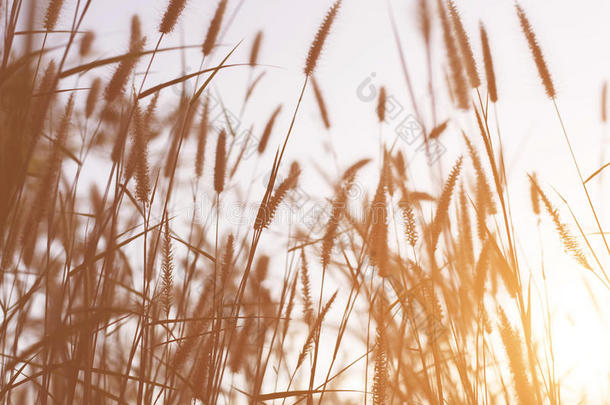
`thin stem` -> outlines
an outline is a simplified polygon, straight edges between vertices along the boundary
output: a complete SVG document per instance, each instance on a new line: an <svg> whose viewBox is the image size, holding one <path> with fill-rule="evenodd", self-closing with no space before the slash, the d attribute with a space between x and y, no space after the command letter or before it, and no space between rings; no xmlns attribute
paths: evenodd
<svg viewBox="0 0 610 405"><path fill-rule="evenodd" d="M572 147L563 121L555 98L552 99L552 101L558 118L561 125L562 131L570 152L574 165L576 169L582 186L587 198L588 203L594 216L597 226L602 238L608 254L610 254L610 247L608 243L595 209L586 186L579 166L577 161Z"/></svg>

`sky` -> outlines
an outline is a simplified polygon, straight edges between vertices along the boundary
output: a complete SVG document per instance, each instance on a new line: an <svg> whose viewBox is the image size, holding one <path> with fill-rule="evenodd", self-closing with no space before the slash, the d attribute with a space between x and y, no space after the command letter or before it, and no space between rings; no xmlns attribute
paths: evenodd
<svg viewBox="0 0 610 405"><path fill-rule="evenodd" d="M389 7L393 10L408 68L418 101L424 104L428 101L426 67L422 42L419 35L415 1L374 2L365 0L346 0L318 66L316 76L326 98L333 127L329 134L322 128L311 90L306 95L289 152L306 158L324 151L316 149L326 142L332 142L344 163L369 153L370 140L378 137L378 127L375 117L375 103L364 102L357 95L358 86L374 73L374 86L384 85L404 109L404 116L414 112L407 92L389 19ZM497 74L500 100L498 109L509 168L525 184L523 172L536 170L541 178L561 190L572 190L576 179L552 104L546 99L529 52L519 28L512 1L463 1L457 2L480 63L478 22L482 21L488 30ZM588 175L599 167L599 143L602 132L600 121L600 91L610 65L610 50L606 50L603 39L610 37L610 29L603 19L610 9L608 2L591 0L582 2L555 1L550 5L534 1L522 2L539 38L559 94L558 104L584 174ZM248 110L244 125L258 117L254 130L262 131L265 121L277 104L285 104L280 123L287 123L303 80L302 70L307 48L329 4L327 0L315 0L306 2L266 0L262 1L245 1L213 58L218 62L238 41L243 40L232 61L246 60L255 31L265 29L260 62L270 66L260 86L266 97L259 97ZM125 35L132 13L139 12L151 47L156 41L158 24L167 1L145 0L115 1L94 1L84 27L93 26L99 34L95 47L101 57L123 52L127 44ZM202 41L215 8L216 1L189 1L180 28L162 41L164 45L180 43L195 44ZM217 86L228 108L239 111L248 69L236 69L218 77ZM155 83L177 77L182 73L180 55L166 54L155 62L148 83ZM440 118L456 122L456 127L468 125L469 133L476 136L470 117L453 112ZM200 61L198 49L186 56L187 71L197 70ZM434 86L445 93L442 72L437 71ZM436 66L444 57L441 47L437 46ZM240 1L229 1L229 10L234 10ZM109 68L99 72L108 77L113 71ZM451 148L455 139L446 139L444 143ZM69 24L69 13L65 12L63 22ZM437 28L433 34L438 44L440 39ZM394 121L383 130L391 133Z"/></svg>

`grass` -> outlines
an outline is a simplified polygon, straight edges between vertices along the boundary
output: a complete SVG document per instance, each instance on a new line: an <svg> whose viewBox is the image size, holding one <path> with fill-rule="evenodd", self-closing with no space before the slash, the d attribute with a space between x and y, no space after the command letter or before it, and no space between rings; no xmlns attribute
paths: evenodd
<svg viewBox="0 0 610 405"><path fill-rule="evenodd" d="M528 216L557 237L540 244L541 256L546 246L562 245L569 271L586 273L606 295L610 280L604 267L610 250L588 180L602 178L604 164L585 181L557 104L560 98L526 11L517 4L516 15L548 99L539 102L555 112L582 188L563 197L532 172L529 187L532 211L520 212L513 200L527 194L508 181L502 145L507 140L498 120L500 94L493 63L493 41L482 23L470 34L456 2L422 0L417 3L426 77L413 77L392 11L388 20L413 109L424 128L424 150L429 153L439 139L463 139L458 159L431 162L427 192L414 188L413 169L396 142L384 144L382 128L390 112L384 86L369 118L378 121L380 138L371 137L372 154L347 166L337 178L324 174L333 188L309 222L287 223L282 216L298 203L304 163L284 161L307 96L312 92L321 127L332 132L334 106L326 101L323 85L314 78L318 61L346 2L331 3L305 55L293 109L278 104L268 117L255 117L262 137L237 134L215 84L223 70L248 70L240 118L265 94L261 89L266 68L260 55L266 41L262 30L226 49L218 45L238 10L227 0L218 1L201 44L161 48L164 37L176 29L188 2L170 0L155 34L142 32L138 16L133 18L125 51L101 59L91 51L95 33L80 29L91 2L82 0L70 9L60 1L36 2L45 17L42 26L27 17L21 1L4 2L4 51L0 74L0 305L0 403L106 403L137 404L290 403L562 404L567 390L557 365L556 340L561 339L548 297L560 293L549 288L544 260L532 266L522 252L527 238L515 225L515 216ZM182 52L193 47L202 51L198 70L161 83L151 83L157 55ZM255 214L236 228L223 213L227 202L256 205ZM585 199L594 225L577 218L567 200ZM186 216L172 212L173 202L189 200L206 210ZM264 195L256 195L251 185L261 169L268 174ZM430 105L419 105L412 86L424 82ZM220 128L212 124L210 112L217 100L225 120ZM160 107L169 88L181 93L177 105ZM70 10L70 30L56 30L57 20ZM582 281L603 320L606 308L599 308L591 284ZM601 250L585 230L594 227L605 244ZM477 132L445 119L457 113ZM235 50L251 45L248 59L236 60ZM433 72L448 72L444 87L433 81ZM51 46L50 33L68 37L63 45ZM481 39L483 69L478 69L475 47ZM108 80L98 77L98 67L113 69ZM39 34L44 34L40 49L33 48ZM604 86L601 121L606 118ZM205 206L202 192L213 196ZM289 126L281 127L287 110ZM437 58L439 45L447 57ZM430 40L434 30L441 41ZM325 161L314 162L326 171Z"/></svg>

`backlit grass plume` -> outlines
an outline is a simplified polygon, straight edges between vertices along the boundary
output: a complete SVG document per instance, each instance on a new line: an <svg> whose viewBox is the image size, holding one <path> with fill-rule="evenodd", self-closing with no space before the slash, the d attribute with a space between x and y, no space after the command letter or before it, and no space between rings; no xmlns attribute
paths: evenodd
<svg viewBox="0 0 610 405"><path fill-rule="evenodd" d="M466 265L473 263L474 257L474 252L472 234L472 229L469 211L469 203L463 183L460 188L459 199L459 233L460 253L460 257Z"/></svg>
<svg viewBox="0 0 610 405"><path fill-rule="evenodd" d="M212 20L211 21L202 47L202 51L204 55L209 55L212 51L216 43L217 38L221 27L223 18L226 8L227 0L221 0L219 2Z"/></svg>
<svg viewBox="0 0 610 405"><path fill-rule="evenodd" d="M55 27L57 23L62 6L63 6L64 0L49 0L49 3L46 9L44 19L44 28L48 31L52 31Z"/></svg>
<svg viewBox="0 0 610 405"><path fill-rule="evenodd" d="M561 221L558 211L552 204L547 196L542 190L533 176L529 177L531 185L534 189L536 194L543 203L544 208L550 216L554 224L566 251L572 255L577 262L587 269L592 270L592 269L580 247L577 240L569 230L567 225ZM531 198L535 199L536 198L533 194Z"/></svg>
<svg viewBox="0 0 610 405"><path fill-rule="evenodd" d="M300 168L297 162L293 162L290 167L290 171L286 179L281 182L268 202L262 211L262 217L257 218L257 223L254 229L259 229L262 227L268 227L271 223L280 205L287 195L288 192L296 187L300 173Z"/></svg>
<svg viewBox="0 0 610 405"><path fill-rule="evenodd" d="M496 207L493 199L493 195L478 153L474 146L468 137L463 132L463 136L468 149L476 176L477 205L479 210L483 210L485 213L494 214L496 213Z"/></svg>
<svg viewBox="0 0 610 405"><path fill-rule="evenodd" d="M95 78L91 85L86 101L85 116L87 118L91 117L94 111L98 101L100 94L101 90L102 82L100 78Z"/></svg>
<svg viewBox="0 0 610 405"><path fill-rule="evenodd" d="M83 36L80 43L79 54L81 57L85 57L89 55L91 51L92 46L95 39L95 33L92 31L87 31Z"/></svg>
<svg viewBox="0 0 610 405"><path fill-rule="evenodd" d="M428 0L418 0L418 7L417 5L418 19L419 27L426 46L429 46L431 38L431 21Z"/></svg>
<svg viewBox="0 0 610 405"><path fill-rule="evenodd" d="M388 230L388 214L386 197L385 193L387 180L382 172L375 195L372 202L369 215L370 227L369 255L372 263L378 269L380 277L386 277L390 275L389 263Z"/></svg>
<svg viewBox="0 0 610 405"><path fill-rule="evenodd" d="M389 369L385 337L384 329L385 325L377 325L374 349L375 354L374 359L375 363L374 367L373 390L373 405L384 405L388 403L388 391L390 390L389 381Z"/></svg>
<svg viewBox="0 0 610 405"><path fill-rule="evenodd" d="M312 325L314 318L314 312L312 300L311 295L311 289L310 282L309 271L306 258L304 249L301 249L301 262L300 277L302 289L303 308L304 318L306 323L310 326Z"/></svg>
<svg viewBox="0 0 610 405"><path fill-rule="evenodd" d="M329 265L331 257L331 253L338 230L340 222L344 214L347 207L348 194L354 183L356 174L359 170L369 162L369 159L363 159L350 166L344 173L340 184L332 203L331 212L330 217L326 225L324 235L322 241L321 262L325 268Z"/></svg>
<svg viewBox="0 0 610 405"><path fill-rule="evenodd" d="M329 129L331 126L330 122L327 108L321 89L320 89L317 81L314 76L311 76L311 81L313 86L314 94L317 104L319 108L321 118L326 129Z"/></svg>
<svg viewBox="0 0 610 405"><path fill-rule="evenodd" d="M478 88L480 85L480 80L475 60L468 36L462 22L461 18L454 1L450 0L449 3L449 9L451 18L459 47L465 67L465 70L470 82L472 88Z"/></svg>
<svg viewBox="0 0 610 405"><path fill-rule="evenodd" d="M137 63L139 57L144 47L145 42L145 38L140 38L139 19L135 15L132 19L132 26L131 39L129 47L129 52L120 62L106 87L104 95L106 101L110 103L122 94L130 76L132 73Z"/></svg>
<svg viewBox="0 0 610 405"><path fill-rule="evenodd" d="M406 200L404 203L403 219L405 228L405 233L407 240L412 247L415 247L418 239L418 234L416 226L415 217L412 206Z"/></svg>
<svg viewBox="0 0 610 405"><path fill-rule="evenodd" d="M524 34L533 57L541 79L547 95L551 99L555 98L556 94L555 88L552 80L551 75L544 58L543 54L532 27L523 9L519 4L515 4L515 5L522 30Z"/></svg>
<svg viewBox="0 0 610 405"><path fill-rule="evenodd" d="M170 1L159 26L159 32L162 34L167 34L173 31L179 18L183 11L186 5L187 0L170 0Z"/></svg>
<svg viewBox="0 0 610 405"><path fill-rule="evenodd" d="M438 238L442 229L447 224L449 206L452 196L462 168L463 158L460 157L453 166L450 173L445 182L442 193L439 197L434 218L430 227L430 238L431 242L430 245L433 251L438 241Z"/></svg>
<svg viewBox="0 0 610 405"><path fill-rule="evenodd" d="M460 57L451 25L444 6L442 0L438 0L438 10L441 21L444 42L451 75L451 84L453 88L458 108L465 110L469 108L470 104L467 84L464 75L462 59Z"/></svg>
<svg viewBox="0 0 610 405"><path fill-rule="evenodd" d="M306 338L299 355L297 361L295 369L298 369L303 363L307 356L311 351L313 346L316 335L318 334L324 320L333 303L337 297L338 291L336 291L321 309L316 319L312 324L309 329L309 333Z"/></svg>
<svg viewBox="0 0 610 405"><path fill-rule="evenodd" d="M337 0L329 10L326 15L316 34L314 39L309 49L304 69L305 76L310 76L314 71L326 40L330 32L331 27L341 5L341 0Z"/></svg>
<svg viewBox="0 0 610 405"><path fill-rule="evenodd" d="M495 72L487 32L483 24L484 23L480 23L480 32L483 56L486 78L487 84L487 88L490 100L495 103L498 99Z"/></svg>
<svg viewBox="0 0 610 405"><path fill-rule="evenodd" d="M257 64L258 59L261 45L263 37L263 31L258 31L253 42L250 54L249 60L249 64L252 68L253 67Z"/></svg>
<svg viewBox="0 0 610 405"><path fill-rule="evenodd" d="M528 405L532 405L536 404L535 396L528 377L522 346L522 342L519 334L511 325L502 308L500 308L499 313L500 321L499 330L509 363L511 372L513 377L514 387L521 404Z"/></svg>
<svg viewBox="0 0 610 405"><path fill-rule="evenodd" d="M226 160L226 133L224 129L220 133L217 142L215 162L214 177L214 189L219 195L224 189L225 182Z"/></svg>
<svg viewBox="0 0 610 405"><path fill-rule="evenodd" d="M264 153L274 126L276 120L280 113L282 109L282 105L278 105L275 109L266 124L260 139L258 146L258 153L260 154Z"/></svg>
<svg viewBox="0 0 610 405"><path fill-rule="evenodd" d="M530 181L530 198L533 211L535 215L540 215L540 198L538 190L539 188L537 180L536 173L532 173Z"/></svg>
<svg viewBox="0 0 610 405"><path fill-rule="evenodd" d="M207 99L204 104L203 111L199 128L195 164L195 173L198 178L202 176L204 164L205 155L208 132L209 132L209 102Z"/></svg>
<svg viewBox="0 0 610 405"><path fill-rule="evenodd" d="M166 318L168 318L173 300L173 279L174 265L173 252L170 233L168 224L165 225L163 236L162 254L161 277L161 301Z"/></svg>
<svg viewBox="0 0 610 405"><path fill-rule="evenodd" d="M386 106L387 99L386 90L384 86L382 86L379 91L377 106L377 117L379 122L385 122Z"/></svg>
<svg viewBox="0 0 610 405"><path fill-rule="evenodd" d="M148 136L146 129L143 115L139 105L136 104L134 111L134 129L133 134L134 138L133 147L134 152L133 157L135 161L136 191L136 195L139 201L143 203L147 203L150 192L149 165L148 162Z"/></svg>

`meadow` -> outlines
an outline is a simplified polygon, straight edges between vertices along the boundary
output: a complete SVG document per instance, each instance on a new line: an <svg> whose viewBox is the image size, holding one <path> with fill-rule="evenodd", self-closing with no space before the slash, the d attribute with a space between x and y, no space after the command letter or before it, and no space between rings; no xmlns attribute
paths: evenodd
<svg viewBox="0 0 610 405"><path fill-rule="evenodd" d="M351 23L341 19L351 0L316 2L318 27L312 25L308 48L298 49L303 65L290 67L294 91L289 100L274 99L271 81L280 68L272 65L265 26L232 43L233 22L246 0L204 2L209 12L199 24L202 37L186 38L182 25L194 0L163 0L152 30L135 13L117 41L88 26L109 17L96 15L94 0L0 0L2 33L0 83L0 398L1 404L474 404L610 404L609 237L606 232L603 193L607 163L603 142L590 149L583 166L581 133L572 132L553 68L526 8L515 2L511 17L540 93L535 105L542 106L557 126L551 135L562 147L561 167L577 179L567 187L547 182L534 168L556 164L542 155L526 172L513 172L504 151L514 149L511 125L502 120L504 105L493 23L465 24L463 3L451 0L411 1L408 28L395 21L404 10L387 7L393 52L387 59L402 81L400 87L386 86L375 72L353 82L354 98L369 115L349 110L331 93L322 69L351 62L335 59L329 47L335 33ZM365 139L368 155L354 158L348 143L338 141L337 121L375 130L353 136L353 149ZM596 124L605 131L608 119L607 86L600 77ZM183 72L159 81L168 59ZM305 124L316 126L324 139L298 131ZM403 45L418 40L420 53ZM583 340L569 340L576 329ZM221 83L231 77L230 91Z"/></svg>

